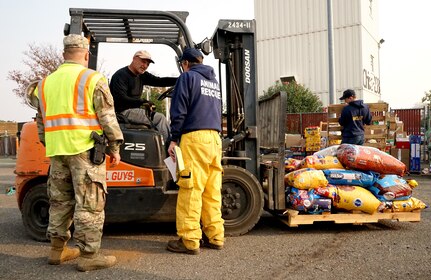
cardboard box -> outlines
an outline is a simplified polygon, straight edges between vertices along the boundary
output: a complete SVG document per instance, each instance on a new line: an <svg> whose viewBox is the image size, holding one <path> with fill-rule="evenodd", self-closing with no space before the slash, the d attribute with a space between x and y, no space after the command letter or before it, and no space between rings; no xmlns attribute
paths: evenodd
<svg viewBox="0 0 431 280"><path fill-rule="evenodd" d="M407 170L410 170L410 148L408 149L406 149L392 148L390 154L405 164L407 168Z"/></svg>
<svg viewBox="0 0 431 280"><path fill-rule="evenodd" d="M399 132L404 132L404 126L403 122L396 122L396 131Z"/></svg>
<svg viewBox="0 0 431 280"><path fill-rule="evenodd" d="M285 147L287 148L295 146L302 146L302 139L301 134L285 134Z"/></svg>
<svg viewBox="0 0 431 280"><path fill-rule="evenodd" d="M407 137L399 137L399 135L397 134L395 143L395 147L399 149L409 149L410 151L410 139Z"/></svg>
<svg viewBox="0 0 431 280"><path fill-rule="evenodd" d="M393 122L390 122L389 125L389 130L397 130L397 123Z"/></svg>

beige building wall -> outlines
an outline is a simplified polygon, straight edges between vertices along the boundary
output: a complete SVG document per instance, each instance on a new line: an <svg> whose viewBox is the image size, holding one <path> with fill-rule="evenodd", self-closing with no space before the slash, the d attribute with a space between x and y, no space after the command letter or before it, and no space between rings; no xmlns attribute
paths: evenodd
<svg viewBox="0 0 431 280"><path fill-rule="evenodd" d="M257 54L258 90L260 94L282 77L294 76L297 82L309 88L320 97L325 107L329 101L328 47L327 10L327 0L255 0L255 15L257 27ZM336 102L339 103L338 98L346 88L353 88L361 98L368 102L376 102L380 100L379 58L378 7L378 0L332 0L333 14L333 27L335 71Z"/></svg>

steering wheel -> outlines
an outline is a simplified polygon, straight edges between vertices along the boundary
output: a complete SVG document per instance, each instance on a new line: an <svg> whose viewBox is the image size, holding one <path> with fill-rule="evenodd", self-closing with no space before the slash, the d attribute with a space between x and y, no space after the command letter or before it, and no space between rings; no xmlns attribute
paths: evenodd
<svg viewBox="0 0 431 280"><path fill-rule="evenodd" d="M171 92L172 93L174 89L174 86L173 86L169 88L158 97L157 100L162 100L168 97L172 97L172 96Z"/></svg>

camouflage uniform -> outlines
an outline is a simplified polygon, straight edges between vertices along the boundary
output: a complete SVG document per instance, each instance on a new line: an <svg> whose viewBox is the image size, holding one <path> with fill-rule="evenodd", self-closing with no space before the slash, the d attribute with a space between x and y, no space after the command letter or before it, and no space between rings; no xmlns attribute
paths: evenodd
<svg viewBox="0 0 431 280"><path fill-rule="evenodd" d="M106 163L97 166L91 162L89 156L89 150L76 155L61 155L52 157L48 182L48 195L50 199L50 217L47 235L48 239L55 238L65 241L69 240L71 236L69 228L73 220L75 229L74 238L82 253L97 253L100 247L105 214L104 209L107 191L106 180ZM107 84L102 78L97 84L94 94L93 103L100 124L109 142L107 154L118 153L124 139L115 115L113 99ZM44 127L40 111L37 115L38 132L40 140L44 143Z"/></svg>

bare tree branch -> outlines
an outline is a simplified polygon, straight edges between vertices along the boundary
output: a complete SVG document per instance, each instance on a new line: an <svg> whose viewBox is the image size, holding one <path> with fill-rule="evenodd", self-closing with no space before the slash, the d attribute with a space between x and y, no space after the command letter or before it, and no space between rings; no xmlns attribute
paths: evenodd
<svg viewBox="0 0 431 280"><path fill-rule="evenodd" d="M25 90L30 82L42 79L54 71L59 67L63 61L63 59L61 51L51 45L38 45L34 44L29 44L29 50L24 52L24 58L21 62L29 69L25 71L15 70L8 71L7 79L17 82L17 87L13 89L13 92L19 97L23 98L25 94Z"/></svg>

